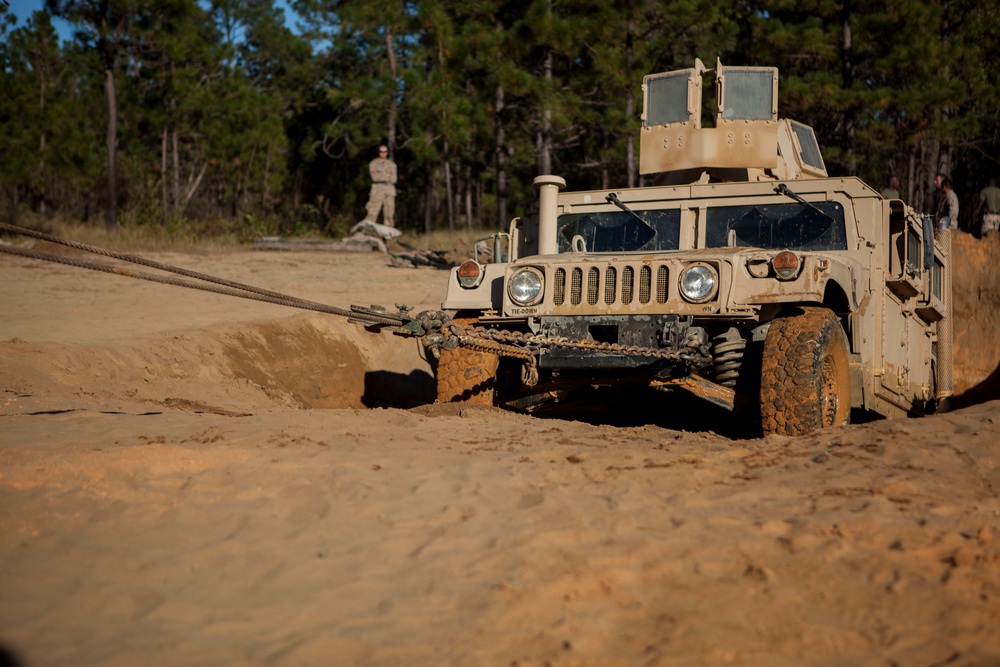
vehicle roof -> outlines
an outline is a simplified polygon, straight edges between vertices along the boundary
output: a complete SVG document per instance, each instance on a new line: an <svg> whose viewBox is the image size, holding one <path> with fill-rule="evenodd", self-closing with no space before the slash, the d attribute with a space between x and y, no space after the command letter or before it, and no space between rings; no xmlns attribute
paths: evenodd
<svg viewBox="0 0 1000 667"><path fill-rule="evenodd" d="M775 181L698 183L681 185L664 185L619 189L566 192L559 193L558 202L560 206L613 206L604 199L613 191L622 202L638 205L645 203L723 198L758 197L765 196L782 197L774 189L782 182L794 193L805 196L822 195L826 198L839 194L851 199L880 198L881 194L857 177L827 177L796 180Z"/></svg>

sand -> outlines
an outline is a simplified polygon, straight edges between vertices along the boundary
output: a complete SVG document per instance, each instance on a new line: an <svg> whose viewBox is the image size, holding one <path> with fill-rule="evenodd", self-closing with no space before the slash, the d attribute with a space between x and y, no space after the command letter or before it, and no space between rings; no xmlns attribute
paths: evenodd
<svg viewBox="0 0 1000 667"><path fill-rule="evenodd" d="M854 425L808 436L732 440L710 431L685 431L652 424L624 427L522 416L478 406L435 405L431 370L415 340L368 332L339 318L0 255L0 665L373 665L629 666L634 665L1000 665L1000 347L997 340L1000 242L957 240L963 274L957 276L956 411L929 417ZM148 254L151 258L339 306L405 303L420 309L440 306L445 275L432 269L390 268L382 254L218 251Z"/></svg>

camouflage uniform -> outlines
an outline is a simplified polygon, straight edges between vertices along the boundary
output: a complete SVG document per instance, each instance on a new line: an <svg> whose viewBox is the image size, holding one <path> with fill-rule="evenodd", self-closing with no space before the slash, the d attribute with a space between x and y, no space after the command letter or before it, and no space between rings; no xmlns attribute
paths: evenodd
<svg viewBox="0 0 1000 667"><path fill-rule="evenodd" d="M959 227L958 223L959 219L959 201L950 178L945 173L938 173L934 179L934 185L943 194L937 214L937 223L936 227L939 229L947 228L956 231ZM945 217L950 218L949 223L945 228L942 223Z"/></svg>
<svg viewBox="0 0 1000 667"><path fill-rule="evenodd" d="M985 203L986 209L983 218L981 230L982 234L989 232L993 232L1000 231L1000 189L992 183L980 192L980 207Z"/></svg>
<svg viewBox="0 0 1000 667"><path fill-rule="evenodd" d="M958 230L959 201L956 193L952 190L948 190L944 195L938 215L939 219L947 215L950 219L948 229L954 230Z"/></svg>
<svg viewBox="0 0 1000 667"><path fill-rule="evenodd" d="M395 184L397 180L397 168L395 163L387 157L378 157L369 163L369 170L372 182L365 221L376 222L380 209L383 214L383 224L394 227L394 204L396 193Z"/></svg>

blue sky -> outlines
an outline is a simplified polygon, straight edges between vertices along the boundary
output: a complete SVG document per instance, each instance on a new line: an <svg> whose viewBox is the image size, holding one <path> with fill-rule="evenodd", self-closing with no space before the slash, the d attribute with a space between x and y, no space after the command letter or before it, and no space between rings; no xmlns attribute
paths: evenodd
<svg viewBox="0 0 1000 667"><path fill-rule="evenodd" d="M44 0L8 0L10 13L14 15L17 19L17 25L14 27L22 27L35 11L43 9L44 4ZM59 20L54 20L53 23L60 36L65 39L71 37L71 29L66 22Z"/></svg>
<svg viewBox="0 0 1000 667"><path fill-rule="evenodd" d="M43 9L45 0L8 0L10 12L17 18L17 27L23 26L34 12ZM295 31L294 14L288 6L287 0L276 0L276 5L284 10L286 25ZM52 22L57 31L64 40L71 37L72 30L68 23L57 19Z"/></svg>

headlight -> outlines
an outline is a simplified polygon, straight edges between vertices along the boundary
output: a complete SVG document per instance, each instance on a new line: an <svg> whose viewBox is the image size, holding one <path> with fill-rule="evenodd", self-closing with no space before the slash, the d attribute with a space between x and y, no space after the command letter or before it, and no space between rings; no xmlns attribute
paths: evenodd
<svg viewBox="0 0 1000 667"><path fill-rule="evenodd" d="M686 300L697 303L708 301L715 296L717 287L717 279L715 270L711 266L704 264L695 264L684 270L680 275L679 288L682 295Z"/></svg>
<svg viewBox="0 0 1000 667"><path fill-rule="evenodd" d="M476 287L482 282L483 276L482 268L475 260L467 260L457 268L457 278L460 285L465 288L470 289Z"/></svg>
<svg viewBox="0 0 1000 667"><path fill-rule="evenodd" d="M789 251L782 251L772 259L772 264L777 278L783 280L789 280L793 279L797 276L800 265L799 258L793 253Z"/></svg>
<svg viewBox="0 0 1000 667"><path fill-rule="evenodd" d="M516 303L523 306L532 305L539 301L542 293L543 280L541 272L537 269L528 267L513 274L509 282L508 293L511 299Z"/></svg>

